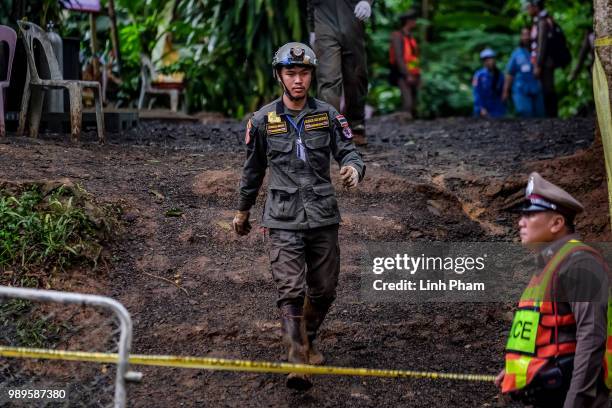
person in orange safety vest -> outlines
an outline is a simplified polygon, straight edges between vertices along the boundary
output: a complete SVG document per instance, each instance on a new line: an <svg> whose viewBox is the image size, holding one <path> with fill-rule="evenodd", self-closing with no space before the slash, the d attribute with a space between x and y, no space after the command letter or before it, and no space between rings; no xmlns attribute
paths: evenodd
<svg viewBox="0 0 612 408"><path fill-rule="evenodd" d="M532 277L519 302L506 344L505 367L494 381L504 394L510 394L514 399L536 407L609 407L609 390L612 380L608 374L612 367L612 333L608 324L610 309L607 265L598 251L580 241L574 230L574 217L583 210L582 204L564 190L546 180L535 172L530 175L519 223L521 244L536 251L536 261L542 270Z"/></svg>
<svg viewBox="0 0 612 408"><path fill-rule="evenodd" d="M402 97L402 111L406 112L410 118L414 117L416 113L417 90L420 85L420 54L418 44L416 39L413 35L413 31L416 26L416 19L417 15L415 11L410 11L400 16L401 29L391 34L391 42L389 50L390 76L390 82L394 85L399 86Z"/></svg>

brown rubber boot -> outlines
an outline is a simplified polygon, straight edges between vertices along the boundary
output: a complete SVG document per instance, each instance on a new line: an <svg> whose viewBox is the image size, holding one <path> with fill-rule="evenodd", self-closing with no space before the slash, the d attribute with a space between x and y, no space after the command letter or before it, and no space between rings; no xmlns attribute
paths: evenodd
<svg viewBox="0 0 612 408"><path fill-rule="evenodd" d="M353 143L357 146L365 146L368 144L364 125L356 125L353 129L352 133L353 135Z"/></svg>
<svg viewBox="0 0 612 408"><path fill-rule="evenodd" d="M288 362L298 364L308 364L307 347L308 349L303 316L303 311L301 305L290 304L286 304L280 307L281 317L281 323L284 340L288 348ZM299 373L291 373L287 375L286 387L300 391L305 391L312 387L312 382L309 376Z"/></svg>
<svg viewBox="0 0 612 408"><path fill-rule="evenodd" d="M325 361L324 355L319 351L315 345L317 332L323 321L329 309L329 305L319 305L312 303L312 302L307 295L304 302L304 316L307 339L308 339L308 360L311 365L322 365Z"/></svg>

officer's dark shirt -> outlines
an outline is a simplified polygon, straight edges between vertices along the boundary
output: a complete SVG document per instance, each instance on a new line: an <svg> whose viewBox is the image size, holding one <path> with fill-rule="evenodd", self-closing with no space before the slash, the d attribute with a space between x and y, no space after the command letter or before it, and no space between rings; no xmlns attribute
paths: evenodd
<svg viewBox="0 0 612 408"><path fill-rule="evenodd" d="M346 119L329 104L313 98L308 98L306 106L299 114L291 119L298 127L302 126L301 139L304 150L304 161L298 155L299 143L297 130L292 126L288 117L290 113L280 98L254 113L251 122L247 146L247 155L240 184L240 201L237 209L244 211L249 210L254 203L265 176L266 168L270 167L269 183L262 225L266 227L294 230L301 230L337 224L341 221L334 190L330 176L330 157L334 158L340 166L349 165L357 169L360 179L365 175L365 166L351 139L351 132Z"/></svg>
<svg viewBox="0 0 612 408"><path fill-rule="evenodd" d="M576 339L577 344L574 361L574 366L571 384L564 404L564 408L588 406L596 400L606 400L607 396L599 394L606 392L602 385L598 383L601 379L607 332L607 298L608 278L607 273L601 261L589 252L579 251L572 254L560 267L556 283L558 290L556 297L559 314L573 313L577 326L570 329L559 328L559 342ZM571 239L579 239L577 235L572 234L552 243L540 252L538 259L539 266L543 267L565 243Z"/></svg>

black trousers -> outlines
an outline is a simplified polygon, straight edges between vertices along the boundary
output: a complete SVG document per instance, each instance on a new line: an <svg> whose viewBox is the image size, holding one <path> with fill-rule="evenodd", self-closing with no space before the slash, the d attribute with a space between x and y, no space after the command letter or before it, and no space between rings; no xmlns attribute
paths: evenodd
<svg viewBox="0 0 612 408"><path fill-rule="evenodd" d="M289 303L302 304L307 295L314 303L330 305L335 298L340 266L340 253L338 241L338 224L335 225L305 230L295 230L269 229L271 270L278 292L277 306Z"/></svg>
<svg viewBox="0 0 612 408"><path fill-rule="evenodd" d="M555 67L550 64L545 64L542 68L540 75L540 80L542 87L543 92L545 109L547 117L558 117L558 100L555 88Z"/></svg>
<svg viewBox="0 0 612 408"><path fill-rule="evenodd" d="M405 78L400 78L398 81L398 85L400 89L401 93L402 101L402 106L401 111L410 113L414 118L416 115L416 109L418 84L410 84Z"/></svg>
<svg viewBox="0 0 612 408"><path fill-rule="evenodd" d="M351 127L359 126L364 124L365 106L368 88L368 79L365 42L363 28L357 28L350 34L339 34L335 28L321 27L315 27L315 50L319 63L316 71L318 86L318 97L333 106L340 112L340 102L343 91L344 93L345 109L344 113Z"/></svg>

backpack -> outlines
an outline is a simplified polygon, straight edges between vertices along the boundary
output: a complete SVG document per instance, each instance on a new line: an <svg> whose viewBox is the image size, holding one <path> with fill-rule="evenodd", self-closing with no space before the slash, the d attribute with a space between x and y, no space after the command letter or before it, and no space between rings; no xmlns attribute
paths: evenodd
<svg viewBox="0 0 612 408"><path fill-rule="evenodd" d="M548 52L554 64L555 68L566 68L571 62L572 57L568 46L566 37L561 27L556 22L552 21L552 27L548 36L548 44L547 46Z"/></svg>

